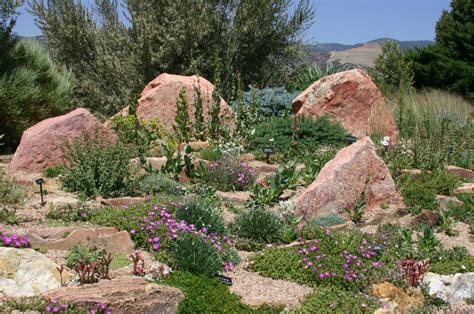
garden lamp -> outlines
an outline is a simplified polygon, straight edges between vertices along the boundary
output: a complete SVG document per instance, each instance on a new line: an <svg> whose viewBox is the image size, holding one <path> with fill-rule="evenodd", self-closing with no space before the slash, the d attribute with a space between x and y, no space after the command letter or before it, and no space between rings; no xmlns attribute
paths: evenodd
<svg viewBox="0 0 474 314"><path fill-rule="evenodd" d="M44 204L43 195L43 189L42 187L45 182L43 178L38 178L40 179L36 179L35 182L37 184L40 186L40 194L41 202L41 206L44 206L45 202Z"/></svg>

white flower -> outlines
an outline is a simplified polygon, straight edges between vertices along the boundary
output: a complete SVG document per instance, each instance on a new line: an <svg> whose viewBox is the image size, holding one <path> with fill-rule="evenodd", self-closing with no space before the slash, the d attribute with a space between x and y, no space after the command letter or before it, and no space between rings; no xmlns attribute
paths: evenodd
<svg viewBox="0 0 474 314"><path fill-rule="evenodd" d="M274 138L272 138L268 140L270 141L268 142L273 142L274 140Z"/></svg>
<svg viewBox="0 0 474 314"><path fill-rule="evenodd" d="M380 142L384 147L388 147L390 144L390 137L388 136L384 136L382 141Z"/></svg>

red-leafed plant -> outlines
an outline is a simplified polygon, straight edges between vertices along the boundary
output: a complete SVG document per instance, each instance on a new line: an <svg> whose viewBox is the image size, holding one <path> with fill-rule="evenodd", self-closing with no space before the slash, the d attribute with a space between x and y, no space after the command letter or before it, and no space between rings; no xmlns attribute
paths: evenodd
<svg viewBox="0 0 474 314"><path fill-rule="evenodd" d="M413 287L417 286L421 281L423 277L424 273L425 273L429 266L428 264L429 260L421 261L417 261L413 259L401 259L398 263L399 270L405 277L409 284Z"/></svg>
<svg viewBox="0 0 474 314"><path fill-rule="evenodd" d="M144 259L140 253L139 252L135 252L135 253L129 255L129 257L133 262L133 275L140 276L144 276L145 274L145 264Z"/></svg>

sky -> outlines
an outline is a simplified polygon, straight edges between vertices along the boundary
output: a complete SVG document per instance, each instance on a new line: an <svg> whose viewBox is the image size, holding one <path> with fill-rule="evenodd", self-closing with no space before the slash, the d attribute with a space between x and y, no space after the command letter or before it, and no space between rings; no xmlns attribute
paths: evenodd
<svg viewBox="0 0 474 314"><path fill-rule="evenodd" d="M303 37L305 41L311 43L325 43L329 42L347 44L363 43L377 38L386 37L401 40L433 40L435 36L435 25L443 10L449 10L450 0L311 0L312 4L316 11L316 15L314 23ZM26 7L21 7L20 14L17 20L16 33L23 36L34 36L41 35L41 32L35 25L33 16L27 12Z"/></svg>

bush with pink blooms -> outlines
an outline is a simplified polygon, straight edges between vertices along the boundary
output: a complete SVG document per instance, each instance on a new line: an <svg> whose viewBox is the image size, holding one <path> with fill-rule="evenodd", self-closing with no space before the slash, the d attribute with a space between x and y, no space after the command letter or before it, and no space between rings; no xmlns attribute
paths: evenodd
<svg viewBox="0 0 474 314"><path fill-rule="evenodd" d="M222 191L242 191L247 189L255 180L255 171L247 163L243 163L231 156L225 156L219 160L211 162L207 167L206 175L202 178L204 183Z"/></svg>
<svg viewBox="0 0 474 314"><path fill-rule="evenodd" d="M0 246L6 247L21 248L27 248L31 247L30 241L28 237L20 236L16 234L10 235L12 236L5 235L0 232Z"/></svg>

